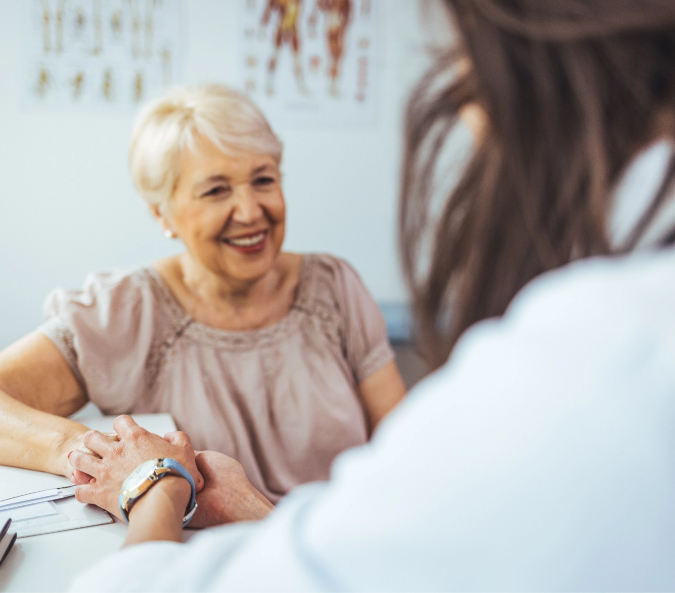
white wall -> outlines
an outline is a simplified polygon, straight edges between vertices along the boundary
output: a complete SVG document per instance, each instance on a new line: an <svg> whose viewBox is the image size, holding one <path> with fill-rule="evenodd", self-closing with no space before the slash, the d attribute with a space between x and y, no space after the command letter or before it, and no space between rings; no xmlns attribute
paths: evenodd
<svg viewBox="0 0 675 593"><path fill-rule="evenodd" d="M89 270L135 266L175 252L177 247L163 238L132 187L126 165L126 155L133 114L64 110L32 110L21 107L20 11L28 9L25 0L0 0L0 348L5 346L40 324L43 298L55 286L79 287ZM363 130L276 129L285 144L284 182L288 208L287 250L330 252L346 258L356 267L379 302L406 300L398 268L395 225L401 143L401 114L410 85L421 72L416 1L412 0L380 0L382 55L381 106L376 127ZM236 4L234 0L186 0L183 82L217 81L236 85Z"/></svg>

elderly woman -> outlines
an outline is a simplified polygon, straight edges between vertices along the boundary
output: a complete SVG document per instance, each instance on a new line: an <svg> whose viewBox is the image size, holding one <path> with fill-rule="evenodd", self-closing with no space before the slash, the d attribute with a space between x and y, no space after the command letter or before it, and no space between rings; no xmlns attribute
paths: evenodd
<svg viewBox="0 0 675 593"><path fill-rule="evenodd" d="M252 484L273 503L299 483L327 478L331 461L342 450L365 442L374 428L405 394L380 311L352 267L333 256L282 252L286 211L279 170L283 148L260 111L245 96L218 85L173 89L142 112L133 132L130 154L132 178L167 237L180 239L187 249L183 253L131 271L91 274L80 291L55 290L46 300L47 323L0 354L0 463L71 476L68 453L81 446L86 427L66 418L90 400L108 414L169 412L197 449L219 450L240 462Z"/></svg>

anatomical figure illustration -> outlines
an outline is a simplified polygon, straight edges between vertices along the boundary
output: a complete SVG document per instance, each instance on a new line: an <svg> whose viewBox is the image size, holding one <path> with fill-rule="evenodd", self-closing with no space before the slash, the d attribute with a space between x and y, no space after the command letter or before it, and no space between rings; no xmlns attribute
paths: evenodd
<svg viewBox="0 0 675 593"><path fill-rule="evenodd" d="M330 82L329 93L334 96L339 96L339 78L344 55L345 39L346 33L349 26L352 9L352 0L317 0L309 20L310 34L315 36L319 13L323 11L328 51L331 60L328 72Z"/></svg>
<svg viewBox="0 0 675 593"><path fill-rule="evenodd" d="M27 40L24 45L27 100L31 105L52 106L76 105L80 108L99 106L128 108L136 105L157 89L173 85L181 46L180 34L183 0L21 0L30 8L24 21L22 34Z"/></svg>
<svg viewBox="0 0 675 593"><path fill-rule="evenodd" d="M302 0L268 0L261 22L263 36L273 13L278 12L279 18L274 40L273 53L269 60L268 65L267 94L272 96L275 91L275 76L280 54L283 46L289 45L293 55L293 68L298 89L301 94L308 95L309 91L305 83L300 50L299 21L302 4Z"/></svg>

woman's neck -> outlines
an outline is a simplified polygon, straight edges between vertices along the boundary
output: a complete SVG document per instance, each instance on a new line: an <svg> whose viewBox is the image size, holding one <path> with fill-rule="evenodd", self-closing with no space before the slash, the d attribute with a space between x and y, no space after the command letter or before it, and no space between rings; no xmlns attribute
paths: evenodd
<svg viewBox="0 0 675 593"><path fill-rule="evenodd" d="M294 254L280 254L271 269L261 277L246 281L229 278L210 271L186 253L174 259L172 278L172 290L185 310L195 321L218 328L230 330L248 330L266 326L280 321L287 313L293 302L300 275L301 257Z"/></svg>
<svg viewBox="0 0 675 593"><path fill-rule="evenodd" d="M284 274L277 262L261 277L243 280L229 277L213 272L194 259L189 253L183 253L178 260L183 283L188 290L200 299L210 303L249 304L253 305L257 302L266 301L276 292Z"/></svg>

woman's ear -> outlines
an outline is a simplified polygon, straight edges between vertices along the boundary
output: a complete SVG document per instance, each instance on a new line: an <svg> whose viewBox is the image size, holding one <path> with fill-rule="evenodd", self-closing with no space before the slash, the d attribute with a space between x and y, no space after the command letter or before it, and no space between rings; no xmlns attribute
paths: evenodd
<svg viewBox="0 0 675 593"><path fill-rule="evenodd" d="M169 239L174 239L178 236L168 221L161 212L157 205L151 205L150 208L151 213L157 221L161 228L165 237Z"/></svg>

